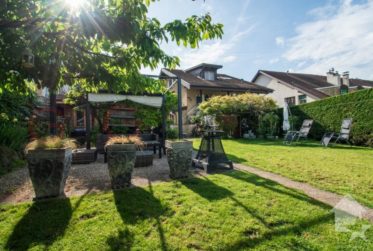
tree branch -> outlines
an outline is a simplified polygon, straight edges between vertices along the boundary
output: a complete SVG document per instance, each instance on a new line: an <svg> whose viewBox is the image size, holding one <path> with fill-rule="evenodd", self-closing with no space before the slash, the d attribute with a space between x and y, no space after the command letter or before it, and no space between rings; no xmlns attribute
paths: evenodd
<svg viewBox="0 0 373 251"><path fill-rule="evenodd" d="M70 39L68 37L68 41L69 40L71 45L83 52L89 54L97 56L107 57L113 59L120 59L120 57L117 57L105 54L94 52L87 49L75 43Z"/></svg>

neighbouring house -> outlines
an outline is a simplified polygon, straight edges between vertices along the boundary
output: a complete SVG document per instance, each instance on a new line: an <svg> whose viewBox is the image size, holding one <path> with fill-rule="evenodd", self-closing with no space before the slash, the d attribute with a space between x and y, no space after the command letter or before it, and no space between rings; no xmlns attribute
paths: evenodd
<svg viewBox="0 0 373 251"><path fill-rule="evenodd" d="M221 65L202 63L200 64L185 70L177 69L162 69L160 75L162 77L180 78L182 85L182 92L183 126L184 133L189 134L194 126L190 122L191 116L195 115L198 110L198 105L202 102L209 99L210 97L218 95L233 95L247 92L259 94L267 94L273 91L266 87L258 85L242 79L225 74L219 73L217 71L223 67ZM177 80L167 80L167 85L169 89L177 93ZM177 120L177 113L173 118L176 124Z"/></svg>
<svg viewBox="0 0 373 251"><path fill-rule="evenodd" d="M271 71L263 70L259 70L252 80L254 84L272 89L274 91L267 95L271 97L277 102L278 106L283 107L286 101L290 105L296 105L310 102L333 96L355 91L360 89L373 88L373 81L351 78L349 78L349 73L345 72L341 75L332 68L326 74L326 76L321 75Z"/></svg>
<svg viewBox="0 0 373 251"><path fill-rule="evenodd" d="M64 103L65 94L68 92L69 88L68 86L64 86L58 90L56 94L56 118L57 124L63 124L66 130L71 130L75 128L85 128L85 114L83 110L79 109L74 110L72 106ZM34 109L34 114L37 115L39 121L43 120L47 123L49 119L49 110L50 112L49 103L49 92L47 87L42 89L38 89L36 93L39 103L35 110Z"/></svg>

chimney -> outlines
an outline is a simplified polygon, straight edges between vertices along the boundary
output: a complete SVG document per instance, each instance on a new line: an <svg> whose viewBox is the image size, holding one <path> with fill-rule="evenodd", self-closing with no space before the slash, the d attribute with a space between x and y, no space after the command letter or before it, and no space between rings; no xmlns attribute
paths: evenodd
<svg viewBox="0 0 373 251"><path fill-rule="evenodd" d="M349 73L350 72L347 71L343 72L342 77L342 84L346 86L349 86Z"/></svg>
<svg viewBox="0 0 373 251"><path fill-rule="evenodd" d="M326 74L327 78L327 82L331 84L336 86L340 86L341 85L341 81L340 76L338 72L339 71L335 71L334 68L331 68Z"/></svg>

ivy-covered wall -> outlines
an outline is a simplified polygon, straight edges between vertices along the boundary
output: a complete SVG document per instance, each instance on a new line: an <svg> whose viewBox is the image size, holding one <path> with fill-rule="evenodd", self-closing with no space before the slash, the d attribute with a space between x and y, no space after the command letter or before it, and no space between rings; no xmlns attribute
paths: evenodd
<svg viewBox="0 0 373 251"><path fill-rule="evenodd" d="M300 125L304 119L311 118L314 120L314 124L310 132L310 136L316 139L320 139L325 132L339 132L343 118L353 118L353 124L351 134L352 142L357 145L368 145L373 146L373 89L368 89L348 94L337 96L306 104L291 107L292 114L298 117L295 129L299 129Z"/></svg>

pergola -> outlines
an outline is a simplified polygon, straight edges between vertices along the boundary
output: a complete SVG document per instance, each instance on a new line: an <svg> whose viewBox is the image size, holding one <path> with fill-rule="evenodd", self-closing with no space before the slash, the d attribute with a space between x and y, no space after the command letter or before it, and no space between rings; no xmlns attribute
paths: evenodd
<svg viewBox="0 0 373 251"><path fill-rule="evenodd" d="M98 93L90 93L87 95L86 114L86 135L87 139L86 148L89 149L91 148L90 140L91 132L91 122L90 118L91 110L91 104L110 103L115 104L115 103L124 101L128 100L136 103L144 105L161 109L162 115L162 129L163 135L161 145L164 151L165 149L166 127L166 119L165 102L166 98L164 94L148 94L138 95L128 94Z"/></svg>

